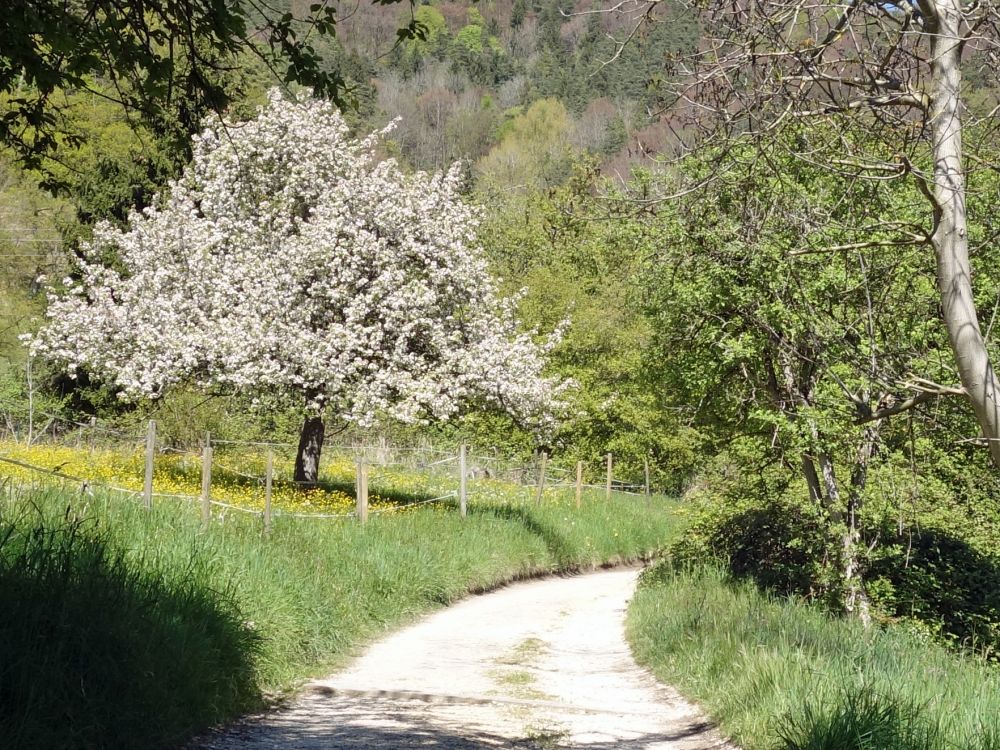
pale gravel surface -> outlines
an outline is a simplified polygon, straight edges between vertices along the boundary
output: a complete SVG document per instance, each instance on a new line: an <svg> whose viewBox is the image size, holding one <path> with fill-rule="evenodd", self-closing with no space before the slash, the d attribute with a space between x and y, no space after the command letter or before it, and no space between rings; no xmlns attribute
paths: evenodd
<svg viewBox="0 0 1000 750"><path fill-rule="evenodd" d="M513 585L485 595L471 597L371 646L348 670L310 684L289 708L247 719L191 746L197 750L359 750L373 748L468 750L475 748L587 748L591 750L703 750L729 748L691 705L671 689L661 685L635 663L624 640L623 622L626 606L636 584L637 570L615 570L564 578L551 578Z"/></svg>

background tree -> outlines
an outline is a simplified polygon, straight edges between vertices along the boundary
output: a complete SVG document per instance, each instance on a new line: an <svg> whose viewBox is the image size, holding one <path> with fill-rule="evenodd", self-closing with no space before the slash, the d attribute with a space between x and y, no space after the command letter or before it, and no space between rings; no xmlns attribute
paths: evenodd
<svg viewBox="0 0 1000 750"><path fill-rule="evenodd" d="M518 304L518 314L527 326L548 331L565 318L571 321L561 342L548 355L552 368L578 384L565 398L570 416L559 425L548 444L553 456L570 466L578 460L588 463L588 474L603 476L603 455L613 452L616 477L639 483L644 480L644 464L648 460L654 487L679 493L703 458L701 440L673 399L673 384L663 378L664 368L650 366L649 350L655 339L649 308L649 276L656 268L655 258L662 252L664 223L651 215L636 216L629 201L609 202L603 192L610 189L598 173L596 160L578 156L569 166L571 176L564 185L528 187L506 194L503 205L492 204L481 234L492 265L510 290L526 289ZM508 451L535 447L529 436L496 419L474 416L462 423L483 444L503 445Z"/></svg>
<svg viewBox="0 0 1000 750"><path fill-rule="evenodd" d="M802 491L822 523L829 545L830 579L846 611L867 615L867 600L863 585L865 551L877 538L866 521L869 476L879 454L891 452L914 426L903 423L894 432L885 420L927 401L905 396L905 390L939 392L930 382L948 379L949 366L934 354L946 345L945 331L937 319L932 269L915 246L888 249L878 244L891 241L894 229L881 218L890 215L901 221L921 211L923 198L914 184L899 183L890 192L869 181L830 175L824 166L845 147L827 128L787 125L767 151L751 144L730 147L727 172L713 180L711 192L678 199L664 212L666 244L653 288L659 358L676 402L694 408L695 423L724 442L752 439L762 464L783 466L789 483ZM694 181L711 172L712 158L688 163ZM776 168L765 180L756 165L766 159Z"/></svg>
<svg viewBox="0 0 1000 750"><path fill-rule="evenodd" d="M799 0L773 0L737 5L721 0L689 4L688 8L701 21L702 40L695 53L671 55L667 70L666 103L675 119L679 147L753 142L763 151L785 120L820 119L833 128L829 135L843 147L826 162L831 171L883 183L894 180L913 181L925 197L928 210L908 221L885 217L893 236L860 241L871 247L930 246L935 251L942 318L945 323L962 389L944 383L939 394L965 392L996 464L1000 467L1000 386L982 333L972 286L963 133L975 133L984 144L995 137L996 120L991 109L979 122L962 122L968 112L963 99L962 68L976 68L980 77L993 78L1000 44L1000 13L994 3L963 3L959 0L925 0L896 4L865 0L818 4ZM626 38L657 15L657 3L634 0L616 7L629 9L636 21ZM862 144L849 131L864 127L872 137ZM757 163L763 176L773 170L773 163L761 158ZM716 152L722 165L728 146L723 145ZM929 397L925 389L917 400Z"/></svg>
<svg viewBox="0 0 1000 750"><path fill-rule="evenodd" d="M543 429L562 385L542 376L543 351L527 334L517 334L511 306L498 296L476 241L477 213L459 198L459 172L405 175L392 161L378 161L375 151L382 133L351 141L342 117L327 103L285 100L274 92L257 119L241 125L218 123L196 139L194 161L161 202L131 216L126 230L102 223L84 249L77 280L68 279L65 293L51 293L47 323L32 343L34 352L61 362L72 375L85 370L115 383L125 398L157 398L171 385L190 382L203 388L289 396L304 403L309 412L301 431L295 479L316 482L327 410L343 422L367 425L386 416L408 422L446 418L475 401L496 403L522 421ZM109 250L118 258L112 268L103 261Z"/></svg>
<svg viewBox="0 0 1000 750"><path fill-rule="evenodd" d="M569 142L571 123L565 107L556 99L540 99L532 104L525 112L517 114L505 124L499 144L476 164L481 189L492 193L517 192L529 192L539 188L556 186L570 175L573 150Z"/></svg>

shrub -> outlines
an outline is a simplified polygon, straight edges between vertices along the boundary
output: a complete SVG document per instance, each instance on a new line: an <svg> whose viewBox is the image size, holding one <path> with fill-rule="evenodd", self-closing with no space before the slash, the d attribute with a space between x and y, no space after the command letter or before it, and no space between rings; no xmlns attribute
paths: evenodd
<svg viewBox="0 0 1000 750"><path fill-rule="evenodd" d="M912 628L947 642L994 655L1000 648L1000 561L995 540L1000 539L1000 518L982 489L974 499L963 497L955 484L932 476L912 477L909 467L894 466L889 460L873 469L869 490L859 520L863 529L860 565L875 616L886 621L904 620ZM775 481L770 475L749 476L722 457L704 473L686 498L691 521L682 537L668 550L670 558L682 566L715 561L736 578L747 579L772 593L826 603L834 612L840 610L839 545L836 530L819 504L809 501L804 483ZM907 494L892 497L878 488L905 488Z"/></svg>

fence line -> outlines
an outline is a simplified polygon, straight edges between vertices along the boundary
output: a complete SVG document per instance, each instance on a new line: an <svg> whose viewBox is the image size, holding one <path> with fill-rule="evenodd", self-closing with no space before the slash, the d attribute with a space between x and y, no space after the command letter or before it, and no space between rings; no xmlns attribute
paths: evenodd
<svg viewBox="0 0 1000 750"><path fill-rule="evenodd" d="M263 484L265 477L264 475L253 475L231 467L216 460L213 454L213 467L221 469L224 472L252 480L258 484Z"/></svg>
<svg viewBox="0 0 1000 750"><path fill-rule="evenodd" d="M39 467L32 464L5 456L0 456L0 461L48 474L67 480L82 483L87 482L87 480L70 475L55 469L48 469L43 467Z"/></svg>
<svg viewBox="0 0 1000 750"><path fill-rule="evenodd" d="M51 416L50 424L56 419L76 427L78 447L82 431L89 429L117 436L126 436L132 449L145 446L145 470L142 490L133 490L103 482L74 476L60 470L61 465L51 469L0 454L0 461L78 484L83 492L97 488L141 498L146 508L150 508L154 497L201 502L203 523L210 521L212 506L263 517L265 532L269 531L271 515L295 518L356 518L363 524L368 517L367 488L370 468L391 469L398 468L432 470L443 469L444 476L456 482L459 488L430 498L372 509L371 515L381 515L456 498L464 518L468 493L467 479L505 479L533 492L536 504L541 502L545 490L575 490L576 508L580 507L582 489L605 490L607 500L615 493L632 496L650 495L648 458L644 460L644 484L629 483L613 478L613 454L605 454L606 478L604 484L585 484L583 480L583 462L577 462L574 483L571 469L549 466L547 453L539 453L534 462L519 464L508 463L498 456L472 455L463 443L456 453L424 446L395 446L382 439L376 444L350 443L326 445L326 454L353 454L357 469L355 481L357 507L353 512L337 513L286 512L269 506L272 481L279 473L274 470L273 448L293 448L293 444L261 441L215 440L206 432L201 454L171 445L158 444L155 421L150 419L144 442L127 433L98 425L95 420L88 424ZM200 462L202 473L202 495L158 492L153 489L153 469L156 453L169 453ZM251 481L265 492L263 512L211 497L212 469ZM252 474L217 460L213 454L212 445L268 447L265 475ZM431 474L430 487L436 484Z"/></svg>
<svg viewBox="0 0 1000 750"><path fill-rule="evenodd" d="M289 512L279 510L273 511L273 516L278 517L309 519L353 518L357 516L356 512L352 511L340 514L327 514L311 513Z"/></svg>
<svg viewBox="0 0 1000 750"><path fill-rule="evenodd" d="M385 466L393 465L406 468L427 468L456 462L455 451L424 446L401 446L388 443L368 443L352 441L343 443L328 443L323 451L338 454L347 453L367 458L370 462ZM69 433L76 433L78 445L84 433L89 431L92 436L97 433L116 439L133 449L145 442L146 434L127 432L93 420L89 423L38 411L37 414L71 429L61 431L48 430L48 423L44 428L49 434L44 436L40 431L33 433L32 442L63 438ZM504 478L520 484L535 471L536 467L530 463L512 463L496 455L475 455L470 451L467 458L476 478ZM292 443L269 441L246 441L210 438L210 445L239 447L244 446L295 449L296 445ZM199 456L192 451L172 445L159 445L157 451ZM27 427L8 425L5 431L15 438ZM402 460L422 456L435 456L435 460L429 462ZM567 474L567 470L550 466L549 473Z"/></svg>
<svg viewBox="0 0 1000 750"><path fill-rule="evenodd" d="M6 456L0 455L0 462L4 462L42 474L48 475L81 485L81 490L89 492L96 488L111 492L116 492L141 499L145 494L143 490L135 490L108 483L75 476L61 471L40 466ZM455 497L457 493L453 491L436 497L418 501L373 509L371 514L381 514L401 511L411 507L421 506ZM335 514L317 513L286 512L279 509L273 512L275 516L312 519L347 518L356 517L356 511ZM210 498L211 505L253 515L262 515L264 511L240 506ZM178 499L193 501L201 500L199 496L187 494L160 492L154 490L151 497Z"/></svg>
<svg viewBox="0 0 1000 750"><path fill-rule="evenodd" d="M54 476L65 481L81 484L81 490L90 492L94 488L130 495L137 497L142 497L143 491L130 489L97 480L88 479L74 476L58 470L39 466L5 456L0 455L0 461L18 466L39 473ZM153 491L152 496L196 500L197 496L172 493L157 492Z"/></svg>
<svg viewBox="0 0 1000 750"><path fill-rule="evenodd" d="M218 500L210 499L209 501L210 505L221 507L253 515L261 515L263 511L260 511L235 505ZM200 498L191 498L195 500Z"/></svg>
<svg viewBox="0 0 1000 750"><path fill-rule="evenodd" d="M364 454L366 458L372 456L432 455L443 458L425 465L454 462L456 451L425 446L395 445L387 442L371 443L353 441L342 443L328 442L324 451ZM129 432L100 422L95 419L88 423L37 410L35 414L72 428L65 432L89 431L119 438L125 443L133 446L145 440L145 429ZM520 463L513 464L496 455L474 455L470 452L468 458L471 463L486 466L495 466L498 473L532 471L533 465ZM250 441L210 438L210 445L268 447L294 449L298 446L293 443L270 441ZM173 446L160 446L159 451L187 453L191 451ZM568 473L566 469L551 466L550 471L554 473ZM408 465L402 462L385 460L377 463ZM13 435L18 431L9 426L6 430ZM43 436L39 433L32 436L37 439ZM20 429L27 429L22 425Z"/></svg>
<svg viewBox="0 0 1000 750"><path fill-rule="evenodd" d="M399 505L385 506L370 511L371 514L383 514L397 512L407 508L425 505L443 500L457 497L458 493L454 492L450 492L440 496L424 500Z"/></svg>
<svg viewBox="0 0 1000 750"><path fill-rule="evenodd" d="M212 445L224 445L266 447L279 447L296 448L297 446L291 443L256 441L237 441L212 438L210 441Z"/></svg>
<svg viewBox="0 0 1000 750"><path fill-rule="evenodd" d="M49 469L1 455L0 460L29 469L58 476L68 480L93 484L99 484L95 481L72 476L54 469ZM250 474L218 460L213 455L213 467L227 473L245 478L262 485L265 481L265 475ZM613 491L626 494L641 494L645 488L644 484L630 483L619 480L612 480L611 487ZM178 455L200 462L201 456L195 452L163 445L157 452ZM568 489L577 485L570 482L554 482L546 480L543 486L548 489ZM410 468L407 464L397 462L379 463L376 468ZM518 483L521 487L533 489L539 487L537 474L528 481ZM604 489L606 485L587 483L580 483L581 488L594 489ZM554 470L559 473L568 474L568 470L556 467L546 467L546 474ZM193 495L181 495L153 492L156 496L197 497ZM456 455L442 461L430 465L459 461ZM123 491L134 492L123 488L115 488ZM472 464L476 457L470 457ZM470 476L469 478L490 478ZM143 493L139 490L134 490L139 494ZM103 485L109 487L113 485Z"/></svg>

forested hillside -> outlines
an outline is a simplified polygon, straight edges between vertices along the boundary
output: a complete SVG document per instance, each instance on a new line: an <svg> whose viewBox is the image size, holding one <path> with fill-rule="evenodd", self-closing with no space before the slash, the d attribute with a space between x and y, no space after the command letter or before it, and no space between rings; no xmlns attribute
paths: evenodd
<svg viewBox="0 0 1000 750"><path fill-rule="evenodd" d="M324 53L354 85L360 121L369 126L400 117L396 138L402 156L417 169L441 168L458 158L473 161L476 181L497 191L551 186L567 177L567 158L585 150L599 156L607 173L628 176L629 165L660 153L670 140L656 112L665 58L692 48L698 35L693 20L679 8L665 22L645 31L610 64L629 28L624 20L586 3L504 1L497 3L437 3L418 6L412 15L423 31L423 37L396 44L396 30L409 15L392 6L361 5L340 23L339 44Z"/></svg>

